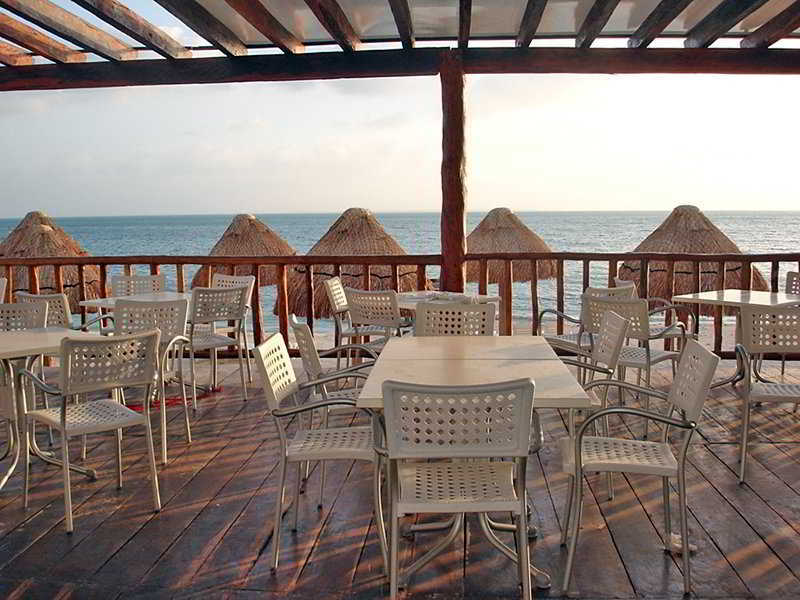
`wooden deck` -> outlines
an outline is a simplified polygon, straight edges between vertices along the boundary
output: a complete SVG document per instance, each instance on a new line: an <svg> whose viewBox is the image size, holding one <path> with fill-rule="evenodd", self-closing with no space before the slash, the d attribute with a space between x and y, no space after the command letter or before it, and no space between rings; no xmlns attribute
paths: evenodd
<svg viewBox="0 0 800 600"><path fill-rule="evenodd" d="M172 408L170 462L159 472L164 510L153 514L141 437L132 432L125 437L125 488L116 491L111 436L91 437L88 463L100 471L97 482L74 476L75 534L64 534L60 470L34 462L30 508L22 510L21 477L15 475L0 494L0 596L11 598L303 598L383 598L387 593L371 514L369 466L342 462L330 463L323 510L317 511L318 469L311 473L308 491L301 496L299 529L294 535L285 523L280 571L273 575L269 567L273 503L275 499L277 439L271 420L264 416L264 404L256 390L246 403L239 398L236 377L227 377L222 392L203 400L193 423L194 444L183 443L179 410ZM800 415L783 406L765 406L753 412L753 445L747 486L738 486L735 474L740 411L729 390L716 391L706 406L701 432L692 448L688 470L691 539L699 548L692 560L694 591L699 598L800 598ZM662 523L660 482L656 478L616 476L614 501L607 501L603 481L591 476L572 588L582 598L677 598L681 596L680 563L659 548ZM412 578L409 598L518 598L515 568L489 546L472 520L448 550ZM534 500L540 536L531 546L534 562L554 575L554 588L537 596L559 596L565 552L558 544L567 480L559 471L560 459L555 440L566 433L561 414L545 410L546 446L530 464L530 492ZM404 560L424 550L437 537L428 533L405 545ZM668 371L659 371L656 381L663 387L669 380ZM629 434L628 423L619 423L617 432ZM789 378L796 380L799 368L791 366Z"/></svg>

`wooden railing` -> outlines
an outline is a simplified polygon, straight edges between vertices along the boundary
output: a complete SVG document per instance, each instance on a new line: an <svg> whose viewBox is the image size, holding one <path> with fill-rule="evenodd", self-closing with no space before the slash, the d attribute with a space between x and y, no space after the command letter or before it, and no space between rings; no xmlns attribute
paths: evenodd
<svg viewBox="0 0 800 600"><path fill-rule="evenodd" d="M28 267L28 288L31 293L39 293L39 269L44 266L53 266L56 291L64 291L63 268L77 265L80 298L85 300L87 291L85 272L87 265L99 266L101 295L106 295L109 267L120 265L127 274L143 264L152 273L159 273L163 267L174 268L177 291L188 291L185 273L186 265L215 267L232 272L237 265L250 266L258 281L261 266L275 266L277 278L278 329L288 341L288 272L291 267L304 266L307 303L307 321L312 328L315 320L313 312L313 267L320 265L334 265L334 273L338 273L342 265L363 265L364 284L369 285L371 266L380 265L392 267L392 288L399 289L399 265L417 265L416 288L423 289L429 275L428 266L441 266L442 255L407 255L403 256L339 256L227 257L191 256L125 256L15 259L0 257L0 274L9 278L5 301L10 302L15 288L12 266ZM679 262L692 264L692 291L700 291L701 264L716 264L716 290L725 287L725 269L728 264L741 265L741 289L751 289L753 263L769 263L770 271L764 274L772 291L779 291L781 265L787 270L800 270L800 253L762 254L676 254L654 253L588 253L556 252L552 253L522 253L468 254L465 260L479 262L479 293L488 293L488 269L490 261L502 261L502 279L497 283L501 299L500 332L505 335L511 334L513 322L513 261L529 261L531 268L529 316L533 333L537 330L539 312L543 307L540 298L538 268L540 261L556 261L556 291L555 306L546 306L563 312L565 307L565 274L568 268L580 265L582 288L589 286L593 265L600 264L606 275L604 282L611 286L622 262L640 264L640 297L649 297L648 265L653 261L666 262L666 291L674 290L675 264ZM255 285L252 298L254 339L256 343L262 342L264 320L261 304L261 285ZM714 317L714 351L729 357L729 352L722 353L722 308L717 308ZM564 320L558 317L555 331L564 332ZM212 271L210 267L206 270L209 286ZM699 314L699 307L694 307L695 314Z"/></svg>

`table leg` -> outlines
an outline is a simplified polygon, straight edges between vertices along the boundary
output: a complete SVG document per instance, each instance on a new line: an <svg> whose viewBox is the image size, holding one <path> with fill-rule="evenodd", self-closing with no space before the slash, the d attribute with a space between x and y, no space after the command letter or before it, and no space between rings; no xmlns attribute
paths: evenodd
<svg viewBox="0 0 800 600"><path fill-rule="evenodd" d="M727 385L736 383L739 379L738 358L737 360L737 369L732 376L726 378L712 383L710 386L711 389L715 389ZM736 315L735 334L735 344L741 343L742 333L742 328L739 310L737 309Z"/></svg>
<svg viewBox="0 0 800 600"><path fill-rule="evenodd" d="M518 561L517 552L501 541L490 527L488 517L484 512L478 516L480 525L488 541L499 550L508 558L516 562ZM548 573L530 564L529 567L536 587L542 589L547 589L551 587L551 578Z"/></svg>

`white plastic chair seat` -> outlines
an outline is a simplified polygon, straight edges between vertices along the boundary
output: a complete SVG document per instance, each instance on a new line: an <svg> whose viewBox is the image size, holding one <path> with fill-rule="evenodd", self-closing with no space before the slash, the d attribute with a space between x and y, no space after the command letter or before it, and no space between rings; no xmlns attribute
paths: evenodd
<svg viewBox="0 0 800 600"><path fill-rule="evenodd" d="M800 384L772 383L755 382L751 384L749 396L751 402L789 402L800 403ZM743 389L735 387L741 396L747 392Z"/></svg>
<svg viewBox="0 0 800 600"><path fill-rule="evenodd" d="M200 331L196 330L192 340L192 345L195 350L200 350L223 347L230 346L236 346L238 342L235 338L231 338L225 335L207 330L209 331Z"/></svg>
<svg viewBox="0 0 800 600"><path fill-rule="evenodd" d="M78 404L68 404L66 411L66 433L71 436L107 431L113 429L145 424L145 418L143 414L134 411L111 399L102 399ZM53 407L27 412L29 418L61 430L61 407Z"/></svg>
<svg viewBox="0 0 800 600"><path fill-rule="evenodd" d="M618 364L621 366L629 368L646 368L648 364L647 361L647 353L645 348L633 346L626 346L621 349ZM668 360L679 360L680 353L676 351L669 351L650 348L650 364L656 364Z"/></svg>
<svg viewBox="0 0 800 600"><path fill-rule="evenodd" d="M327 393L328 398L343 398L353 400L357 400L362 390L361 388L346 388L338 389L331 387L328 388ZM326 399L320 394L314 394L310 395L309 402L313 402L322 401ZM352 407L345 406L339 407L333 406L329 409L334 410L341 408L352 410Z"/></svg>
<svg viewBox="0 0 800 600"><path fill-rule="evenodd" d="M659 442L590 436L584 436L582 448L582 468L584 472L625 472L674 477L678 475L678 464L668 444ZM568 436L559 440L562 456L562 471L569 474L575 474L574 455L574 440Z"/></svg>
<svg viewBox="0 0 800 600"><path fill-rule="evenodd" d="M666 339L678 339L684 336L680 330L673 330L675 331L666 332L661 335L661 338ZM697 334L689 331L685 331L685 337L689 339L693 339L697 340L698 338ZM662 331L664 327L655 327L651 329L651 335L655 335Z"/></svg>
<svg viewBox="0 0 800 600"><path fill-rule="evenodd" d="M513 475L515 466L513 462L491 462L484 460L462 462L402 463L398 465L399 496L398 511L400 515L410 513L455 513L462 512L519 511L519 504L514 487Z"/></svg>
<svg viewBox="0 0 800 600"><path fill-rule="evenodd" d="M375 455L372 426L358 426L352 427L300 430L289 443L287 447L287 460L292 461L349 459L375 461Z"/></svg>
<svg viewBox="0 0 800 600"><path fill-rule="evenodd" d="M356 327L347 327L343 328L339 335L342 337L373 336L381 336L385 337L387 334L387 328L382 326L363 325Z"/></svg>
<svg viewBox="0 0 800 600"><path fill-rule="evenodd" d="M587 349L591 348L591 337L586 333L581 334L577 333L573 333L554 335L545 335L544 338L551 346L568 350L577 349Z"/></svg>

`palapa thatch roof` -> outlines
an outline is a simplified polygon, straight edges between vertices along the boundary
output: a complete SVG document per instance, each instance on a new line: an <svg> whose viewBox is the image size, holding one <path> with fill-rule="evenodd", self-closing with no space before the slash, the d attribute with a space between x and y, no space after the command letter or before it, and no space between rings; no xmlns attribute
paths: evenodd
<svg viewBox="0 0 800 600"><path fill-rule="evenodd" d="M253 215L247 214L240 214L235 216L226 230L211 250L210 256L282 256L295 255L296 251L279 235ZM271 285L276 283L275 266L264 265L260 269L260 285ZM204 266L196 272L192 282L192 287L206 285L208 268ZM235 265L234 275L253 275L253 268L249 265ZM229 267L212 267L212 273L230 274Z"/></svg>
<svg viewBox="0 0 800 600"><path fill-rule="evenodd" d="M635 248L634 252L703 253L742 253L737 245L709 220L696 206L683 205L675 208L659 227L648 236ZM667 290L666 263L662 261L649 261L648 296L668 298L671 292ZM688 262L676 262L674 270L674 294L693 293L693 264ZM717 290L717 264L713 262L701 262L700 291ZM724 284L724 288L739 288L741 284L741 263L727 263ZM640 263L636 261L629 261L622 264L619 271L620 278L635 281L638 287L640 278ZM755 290L766 290L768 285L758 269L753 268L751 287ZM702 314L710 315L714 313L714 307L701 305Z"/></svg>
<svg viewBox="0 0 800 600"><path fill-rule="evenodd" d="M341 256L406 255L406 251L389 235L371 212L361 208L349 208L331 226L325 234L309 251L307 255ZM299 266L289 271L288 294L289 312L301 316L306 315L306 300L305 267ZM314 265L314 308L315 316L325 318L331 316L330 307L323 282L334 275L334 266L329 265ZM387 265L372 265L370 269L370 285L372 290L387 290L392 288L392 268ZM363 289L364 265L356 264L340 265L340 276L345 287ZM411 291L416 289L416 273L417 269L415 265L401 265L399 269L400 291Z"/></svg>
<svg viewBox="0 0 800 600"><path fill-rule="evenodd" d="M548 252L552 251L543 239L528 227L509 208L495 208L489 212L467 238L467 253L540 252ZM530 261L513 261L512 271L513 281L528 281L532 278ZM556 261L545 260L537 262L537 271L538 279L548 279L556 276ZM488 261L488 283L497 283L502 279L503 263L499 261ZM479 281L479 262L470 260L467 264L467 281L475 282Z"/></svg>
<svg viewBox="0 0 800 600"><path fill-rule="evenodd" d="M76 257L90 255L76 241L43 212L35 211L27 214L0 245L0 257L19 258L61 257ZM62 268L62 280L65 292L69 299L72 312L78 312L80 297L78 270L77 266L67 266ZM86 299L100 298L100 272L98 267L88 265L83 268L86 282ZM43 266L38 268L39 289L40 293L57 293L53 266ZM28 267L13 267L13 286L12 293L19 291L28 291Z"/></svg>

